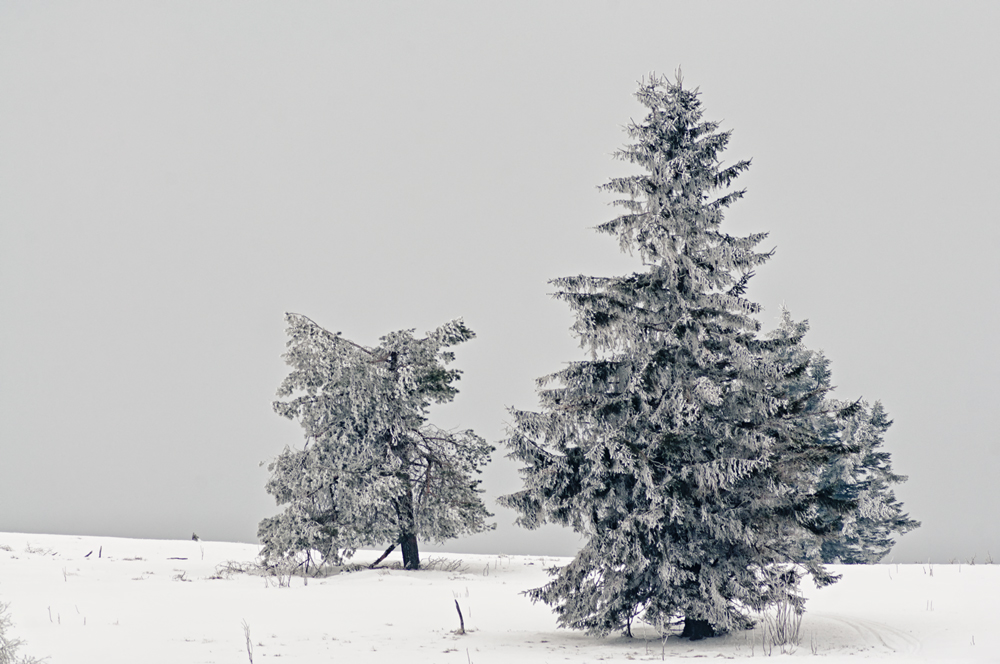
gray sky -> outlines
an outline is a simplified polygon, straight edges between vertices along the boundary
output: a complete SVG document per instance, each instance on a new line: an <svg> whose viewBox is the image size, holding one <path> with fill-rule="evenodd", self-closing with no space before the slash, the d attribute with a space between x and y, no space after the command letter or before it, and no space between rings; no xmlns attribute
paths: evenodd
<svg viewBox="0 0 1000 664"><path fill-rule="evenodd" d="M260 463L302 440L299 427L273 414L270 404L285 372L283 313L298 311L364 345L397 328L428 330L461 315L480 337L456 350L464 375L456 401L432 412L437 425L471 427L496 444L503 436L506 407L534 408L534 379L579 356L567 306L551 300L547 279L573 274L620 274L640 268L591 227L615 215L596 186L627 170L609 155L626 141L621 127L643 110L631 95L643 75L683 68L686 83L701 88L707 117L735 130L726 161L752 158L747 197L731 210L724 228L734 235L766 230L777 255L752 281L749 296L764 305L763 325L773 328L782 303L813 326L806 343L831 357L838 398L881 399L895 421L886 441L897 471L911 476L896 492L923 528L903 538L893 553L898 562L1000 557L1000 466L995 419L1000 356L997 343L1000 223L994 198L1000 174L998 3L843 2L833 3L515 2L299 2L41 3L6 0L0 11L0 530L141 537L255 541L257 521L276 511ZM486 473L487 502L497 514L497 532L445 544L452 551L573 554L576 536L557 528L524 532L493 499L520 486L502 447Z"/></svg>

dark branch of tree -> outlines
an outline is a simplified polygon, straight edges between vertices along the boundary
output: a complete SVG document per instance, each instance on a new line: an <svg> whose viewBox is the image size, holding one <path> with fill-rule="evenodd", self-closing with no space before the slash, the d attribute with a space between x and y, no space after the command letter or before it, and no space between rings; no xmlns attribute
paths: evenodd
<svg viewBox="0 0 1000 664"><path fill-rule="evenodd" d="M431 474L432 461L428 460L427 466L425 470L424 476L422 481L423 485L420 496L418 500L418 507L422 505L428 489L430 485L430 472Z"/></svg>
<svg viewBox="0 0 1000 664"><path fill-rule="evenodd" d="M425 434L418 429L413 429L412 431L421 437L424 441L437 441L447 443L451 443L454 439L450 437L430 436Z"/></svg>
<svg viewBox="0 0 1000 664"><path fill-rule="evenodd" d="M387 557L389 556L396 547L398 543L394 543L389 546L381 556L369 566L369 569L373 569L379 564Z"/></svg>

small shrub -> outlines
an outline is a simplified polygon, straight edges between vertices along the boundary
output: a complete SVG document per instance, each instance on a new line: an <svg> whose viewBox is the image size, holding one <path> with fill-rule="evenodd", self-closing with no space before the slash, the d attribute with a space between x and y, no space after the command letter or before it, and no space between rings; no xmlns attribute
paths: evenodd
<svg viewBox="0 0 1000 664"><path fill-rule="evenodd" d="M41 664L42 660L33 657L23 656L19 656L17 651L24 643L19 639L13 638L8 636L8 631L13 625L13 621L7 611L9 604L0 602L0 664Z"/></svg>
<svg viewBox="0 0 1000 664"><path fill-rule="evenodd" d="M421 569L425 571L442 571L452 573L463 573L468 571L468 567L460 560L451 560L441 557L428 557L421 565Z"/></svg>
<svg viewBox="0 0 1000 664"><path fill-rule="evenodd" d="M763 614L763 626L764 634L763 638L765 651L769 654L773 647L778 646L782 654L792 654L801 642L801 626L803 614L791 601L784 600L777 603L775 607Z"/></svg>

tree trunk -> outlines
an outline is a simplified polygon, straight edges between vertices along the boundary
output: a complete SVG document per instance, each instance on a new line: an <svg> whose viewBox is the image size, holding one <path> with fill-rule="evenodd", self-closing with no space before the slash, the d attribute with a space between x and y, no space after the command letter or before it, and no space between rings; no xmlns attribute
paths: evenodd
<svg viewBox="0 0 1000 664"><path fill-rule="evenodd" d="M417 540L416 535L412 534L405 534L400 538L400 542L403 558L403 563L404 569L411 570L418 570L420 564Z"/></svg>
<svg viewBox="0 0 1000 664"><path fill-rule="evenodd" d="M399 542L402 552L404 569L411 570L419 569L419 557L416 533L416 521L411 487L408 483L402 495L396 502L396 507L400 522L400 532Z"/></svg>
<svg viewBox="0 0 1000 664"><path fill-rule="evenodd" d="M684 626L681 637L687 637L693 640L700 640L705 638L714 637L715 633L709 621L701 619L696 619L686 616Z"/></svg>

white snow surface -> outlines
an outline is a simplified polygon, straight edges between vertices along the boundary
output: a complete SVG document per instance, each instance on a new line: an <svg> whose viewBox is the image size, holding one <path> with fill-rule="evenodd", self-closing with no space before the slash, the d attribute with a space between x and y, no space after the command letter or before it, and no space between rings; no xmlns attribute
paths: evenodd
<svg viewBox="0 0 1000 664"><path fill-rule="evenodd" d="M276 579L249 574L218 575L219 566L229 561L254 562L258 546L223 542L141 540L104 537L0 533L0 601L8 603L14 624L7 635L25 641L18 654L49 658L51 664L302 662L502 663L668 661L703 657L740 659L767 657L762 628L698 642L671 636L662 642L650 626L634 627L635 639L616 635L601 639L558 627L549 606L532 603L520 592L546 582L545 568L567 563L569 558L530 556L422 553L422 562L436 562L439 569L411 571L385 568L344 572L320 578L291 577L290 586L280 587ZM770 649L770 657L819 657L827 664L868 659L896 661L1000 661L1000 565L883 564L871 566L830 566L844 578L833 586L818 590L807 584L803 588L809 600L798 647ZM352 562L371 563L381 552L359 551ZM460 635L456 599L464 615L466 634ZM247 651L244 623L250 628L252 661ZM386 562L398 561L398 549Z"/></svg>

